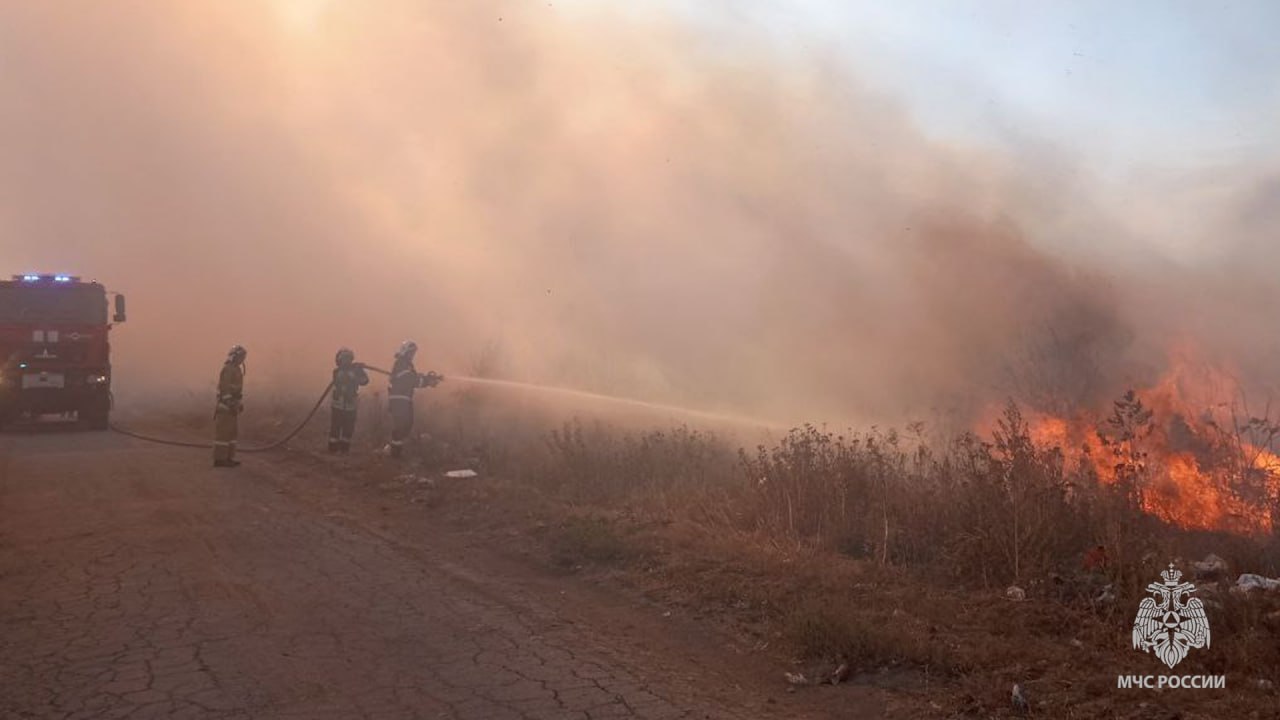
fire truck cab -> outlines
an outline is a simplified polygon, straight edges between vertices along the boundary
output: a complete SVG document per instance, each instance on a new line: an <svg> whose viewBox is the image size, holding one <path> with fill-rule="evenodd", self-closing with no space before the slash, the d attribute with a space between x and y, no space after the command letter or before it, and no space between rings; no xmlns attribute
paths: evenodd
<svg viewBox="0 0 1280 720"><path fill-rule="evenodd" d="M24 274L0 283L0 426L24 417L38 419L41 415L74 413L81 422L93 430L106 430L112 401L109 332L114 323L125 322L125 298L119 294L114 295L114 312L109 318L107 290L98 282L83 282L79 277L68 275Z"/></svg>

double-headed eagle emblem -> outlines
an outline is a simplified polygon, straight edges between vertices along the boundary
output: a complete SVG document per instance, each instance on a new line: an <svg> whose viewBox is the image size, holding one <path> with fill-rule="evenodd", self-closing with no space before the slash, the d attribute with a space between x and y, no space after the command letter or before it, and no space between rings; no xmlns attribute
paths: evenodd
<svg viewBox="0 0 1280 720"><path fill-rule="evenodd" d="M1161 573L1164 583L1151 583L1147 588L1154 596L1142 600L1133 625L1133 648L1147 652L1151 651L1171 669L1185 658L1191 648L1207 648L1210 643L1210 630L1203 602L1198 598L1183 600L1196 590L1192 583L1180 582L1182 573L1171 565Z"/></svg>

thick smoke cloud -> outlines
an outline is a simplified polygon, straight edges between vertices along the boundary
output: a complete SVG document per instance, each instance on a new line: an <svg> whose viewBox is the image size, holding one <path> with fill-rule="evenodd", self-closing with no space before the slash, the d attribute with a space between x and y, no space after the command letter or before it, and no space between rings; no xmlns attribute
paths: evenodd
<svg viewBox="0 0 1280 720"><path fill-rule="evenodd" d="M1170 313L1221 335L1216 313L1190 313L1181 280L1164 292L1151 278L1170 277L1155 260L1142 267L1098 251L1141 234L1141 221L1116 216L1083 171L1049 149L1029 144L1001 153L945 145L926 136L894 98L867 91L838 63L818 52L806 57L708 44L705 36L654 15L589 15L548 5L501 2L111 2L7 3L0 10L0 266L89 274L130 295L131 319L115 336L117 374L124 398L150 388L205 387L232 342L250 346L251 379L259 390L322 385L334 349L348 344L376 365L406 336L420 341L423 366L464 373L484 347L494 347L512 377L789 419L882 420L939 410L965 411L1000 394L1042 392L1045 403L1094 400L1157 363L1164 340L1186 329ZM1190 276L1219 290L1234 272L1252 307L1262 308L1276 293L1234 252L1224 252L1223 271ZM1276 213L1274 181L1224 211L1223 221L1257 227ZM1263 234L1249 236L1257 256L1275 255ZM1247 343L1226 343L1233 353L1260 359Z"/></svg>

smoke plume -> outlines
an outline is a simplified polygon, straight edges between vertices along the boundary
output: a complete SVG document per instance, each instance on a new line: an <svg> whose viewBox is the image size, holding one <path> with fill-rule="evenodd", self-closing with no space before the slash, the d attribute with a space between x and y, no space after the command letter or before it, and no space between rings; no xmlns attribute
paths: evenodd
<svg viewBox="0 0 1280 720"><path fill-rule="evenodd" d="M118 392L123 401L151 390L207 386L231 343L249 346L251 391L322 387L334 350L347 344L369 363L385 364L399 340L418 340L421 367L464 373L483 355L509 377L787 419L892 420L935 411L969 412L976 402L1015 392L1053 402L1090 402L1156 370L1169 343L1188 336L1260 379L1280 349L1264 322L1278 293L1260 266L1275 257L1276 176L1232 177L1208 197L1189 191L1172 219L1145 196L1115 196L1053 149L1027 142L999 150L958 146L928 137L896 98L865 89L854 71L819 49L803 56L748 43L712 45L706 35L654 12L592 13L539 3L303 0L162 3L71 1L5 4L0 10L0 269L78 272L129 295L130 320L113 335ZM1175 226L1187 239L1221 231L1219 251L1192 269L1142 249L1154 231Z"/></svg>

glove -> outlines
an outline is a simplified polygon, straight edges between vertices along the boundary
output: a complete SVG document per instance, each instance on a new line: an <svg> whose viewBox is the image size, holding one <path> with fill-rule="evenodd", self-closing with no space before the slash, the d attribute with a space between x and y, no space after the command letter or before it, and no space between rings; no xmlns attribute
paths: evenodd
<svg viewBox="0 0 1280 720"><path fill-rule="evenodd" d="M433 387L437 385L444 379L443 376L431 371L426 374L421 376L422 387Z"/></svg>

